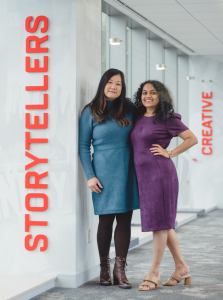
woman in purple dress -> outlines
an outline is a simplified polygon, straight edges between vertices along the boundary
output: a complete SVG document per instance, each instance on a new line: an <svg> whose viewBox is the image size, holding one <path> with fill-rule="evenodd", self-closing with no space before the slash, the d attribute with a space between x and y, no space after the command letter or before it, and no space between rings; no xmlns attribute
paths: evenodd
<svg viewBox="0 0 223 300"><path fill-rule="evenodd" d="M175 167L171 159L184 152L197 143L197 139L193 133L181 122L181 115L174 113L173 102L167 89L161 82L149 80L141 84L135 95L136 117L135 125L131 133L131 137L134 153L134 160L138 183L141 214L142 232L153 231L153 261L149 274L145 276L144 281L139 287L139 290L146 291L151 290L160 285L160 277L159 268L164 252L166 245L167 245L173 256L175 264L175 270L170 279L162 285L175 285L179 282L184 279L187 285L191 285L191 279L190 275L185 276L190 271L182 256L177 236L175 232L175 221L177 209L178 185L178 180ZM166 150L172 138L178 136L184 140L181 145L171 151Z"/></svg>

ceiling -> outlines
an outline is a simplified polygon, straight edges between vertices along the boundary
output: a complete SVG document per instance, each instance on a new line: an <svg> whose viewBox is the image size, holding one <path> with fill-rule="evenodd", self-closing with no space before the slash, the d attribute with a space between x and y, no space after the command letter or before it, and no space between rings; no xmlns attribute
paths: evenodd
<svg viewBox="0 0 223 300"><path fill-rule="evenodd" d="M223 55L223 0L120 0L111 0L107 1L117 9L122 6L122 9L125 8L130 11L130 9L139 14L146 19L195 52L194 54L205 55Z"/></svg>

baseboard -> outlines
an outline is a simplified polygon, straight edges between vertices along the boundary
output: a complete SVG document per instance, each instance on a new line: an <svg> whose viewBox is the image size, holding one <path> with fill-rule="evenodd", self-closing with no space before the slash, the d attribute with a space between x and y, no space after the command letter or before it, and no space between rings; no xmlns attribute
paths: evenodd
<svg viewBox="0 0 223 300"><path fill-rule="evenodd" d="M129 250L133 248L134 247L139 244L139 238L137 237L131 237L129 248ZM114 237L113 236L111 243L111 247L115 247Z"/></svg>
<svg viewBox="0 0 223 300"><path fill-rule="evenodd" d="M214 206L212 207L211 207L207 209L205 209L205 213L208 213L218 208L216 207L218 206Z"/></svg>
<svg viewBox="0 0 223 300"><path fill-rule="evenodd" d="M205 215L206 211L205 209L197 208L183 208L185 209L181 209L176 212L179 213L188 213L193 214L191 213L196 213L198 217L200 217L204 215Z"/></svg>
<svg viewBox="0 0 223 300"><path fill-rule="evenodd" d="M175 227L176 229L196 219L197 219L198 216L196 215L192 217L180 222L176 222L176 226Z"/></svg>
<svg viewBox="0 0 223 300"><path fill-rule="evenodd" d="M17 297L13 297L6 299L9 300L28 300L49 290L55 287L56 285L56 279L43 285L33 289L34 290L28 291L30 292L25 292L24 294Z"/></svg>
<svg viewBox="0 0 223 300"><path fill-rule="evenodd" d="M97 265L83 272L76 274L58 274L57 277L56 287L71 288L76 288L89 281L99 276L100 270L99 265Z"/></svg>
<svg viewBox="0 0 223 300"><path fill-rule="evenodd" d="M151 235L147 237L140 240L139 241L139 245L138 245L135 247L134 248L138 247L144 244L152 241L153 239L153 235Z"/></svg>

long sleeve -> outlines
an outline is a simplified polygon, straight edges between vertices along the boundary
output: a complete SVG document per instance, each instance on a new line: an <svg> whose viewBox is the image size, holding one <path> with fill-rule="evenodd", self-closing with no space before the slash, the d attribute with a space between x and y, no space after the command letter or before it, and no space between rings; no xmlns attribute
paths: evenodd
<svg viewBox="0 0 223 300"><path fill-rule="evenodd" d="M91 178L95 177L95 174L92 165L90 150L92 137L93 125L92 121L93 117L90 112L90 107L87 107L83 112L80 119L79 128L79 153L80 157L85 173L87 180L91 179Z"/></svg>

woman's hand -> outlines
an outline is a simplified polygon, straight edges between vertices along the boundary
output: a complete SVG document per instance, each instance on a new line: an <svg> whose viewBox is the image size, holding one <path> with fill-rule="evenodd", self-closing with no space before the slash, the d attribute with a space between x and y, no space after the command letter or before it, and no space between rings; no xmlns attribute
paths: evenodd
<svg viewBox="0 0 223 300"><path fill-rule="evenodd" d="M154 153L154 155L161 155L167 158L169 158L168 151L160 146L161 145L155 144L153 144L151 145L155 147L151 148L150 147L151 153Z"/></svg>
<svg viewBox="0 0 223 300"><path fill-rule="evenodd" d="M103 187L99 181L96 177L94 177L88 180L88 187L92 190L90 191L95 192L99 194L101 193L101 189L99 188L103 188Z"/></svg>

